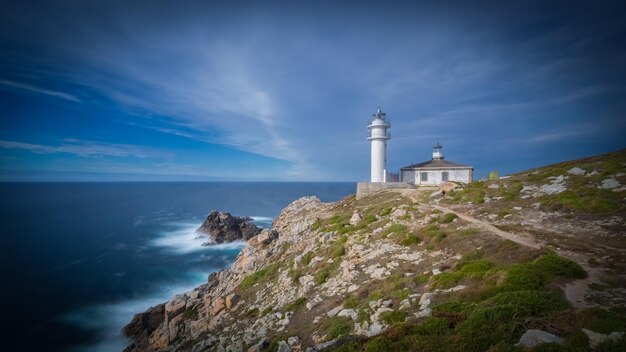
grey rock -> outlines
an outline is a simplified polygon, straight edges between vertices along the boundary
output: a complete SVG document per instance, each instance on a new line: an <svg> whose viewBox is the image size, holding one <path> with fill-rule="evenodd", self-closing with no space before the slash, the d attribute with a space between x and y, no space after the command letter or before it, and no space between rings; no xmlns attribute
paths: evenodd
<svg viewBox="0 0 626 352"><path fill-rule="evenodd" d="M568 174L575 175L584 175L586 173L583 169L578 167L574 167L567 171Z"/></svg>
<svg viewBox="0 0 626 352"><path fill-rule="evenodd" d="M515 346L519 346L524 347L531 348L535 347L540 344L545 343L553 343L562 344L564 341L564 339L550 333L541 330L533 329L529 329L522 335L519 341Z"/></svg>
<svg viewBox="0 0 626 352"><path fill-rule="evenodd" d="M621 186L621 184L616 180L612 178L610 178L602 181L600 187L603 189L611 189L616 188Z"/></svg>
<svg viewBox="0 0 626 352"><path fill-rule="evenodd" d="M277 351L280 352L292 352L292 350L288 343L285 341L283 340L279 342Z"/></svg>
<svg viewBox="0 0 626 352"><path fill-rule="evenodd" d="M219 212L214 210L208 214L206 219L196 232L201 233L208 234L215 243L231 242L238 240L248 240L261 232L261 229L252 223L252 219L248 217L241 217L233 216L227 212Z"/></svg>
<svg viewBox="0 0 626 352"><path fill-rule="evenodd" d="M606 341L617 341L622 338L625 332L613 332L608 335L595 332L588 329L583 328L582 331L588 336L591 349L594 349L600 344Z"/></svg>

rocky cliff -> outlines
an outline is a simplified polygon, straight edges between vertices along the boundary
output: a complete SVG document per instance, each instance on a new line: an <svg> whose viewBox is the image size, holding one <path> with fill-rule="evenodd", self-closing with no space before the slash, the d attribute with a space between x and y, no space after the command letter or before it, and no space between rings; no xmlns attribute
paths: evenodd
<svg viewBox="0 0 626 352"><path fill-rule="evenodd" d="M504 180L477 183L442 194L434 189L385 190L357 200L353 196L336 203L323 203L314 197L301 198L285 208L273 223L272 230L264 230L250 239L230 268L211 275L206 284L136 316L123 332L133 340L126 351L306 351L323 350L364 351L513 351L529 349L560 351L624 351L626 324L623 313L626 306L624 219L626 209L622 184L626 184L626 152L528 171Z"/></svg>

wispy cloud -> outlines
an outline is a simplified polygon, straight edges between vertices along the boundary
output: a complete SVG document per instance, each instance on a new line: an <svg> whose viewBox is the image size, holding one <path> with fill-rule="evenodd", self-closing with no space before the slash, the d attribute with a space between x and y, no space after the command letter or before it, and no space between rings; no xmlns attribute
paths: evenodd
<svg viewBox="0 0 626 352"><path fill-rule="evenodd" d="M41 94L63 99L68 101L75 102L81 102L81 100L74 95L67 93L43 88L34 86L28 83L23 83L11 81L10 80L0 79L0 85L7 87L14 88L22 90L33 93Z"/></svg>
<svg viewBox="0 0 626 352"><path fill-rule="evenodd" d="M160 151L157 151L134 145L124 144L115 144L81 140L68 138L58 145L48 145L28 143L16 141L12 141L0 140L0 148L25 150L37 154L57 154L62 153L67 154L71 154L83 157L101 157L105 156L118 157L132 157L136 158L161 157L168 154Z"/></svg>

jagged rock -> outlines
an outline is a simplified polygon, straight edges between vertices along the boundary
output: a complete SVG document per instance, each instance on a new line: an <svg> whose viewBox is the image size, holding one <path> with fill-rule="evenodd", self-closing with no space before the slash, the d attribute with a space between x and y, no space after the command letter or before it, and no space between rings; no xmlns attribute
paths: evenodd
<svg viewBox="0 0 626 352"><path fill-rule="evenodd" d="M585 170L581 169L583 168L576 167L574 167L567 171L568 174L575 175L583 175L585 174Z"/></svg>
<svg viewBox="0 0 626 352"><path fill-rule="evenodd" d="M613 332L608 335L595 332L588 329L583 328L582 331L588 336L591 349L595 349L600 343L607 341L617 341L622 338L625 332Z"/></svg>
<svg viewBox="0 0 626 352"><path fill-rule="evenodd" d="M499 184L491 184L486 188L493 189L498 189L500 188Z"/></svg>
<svg viewBox="0 0 626 352"><path fill-rule="evenodd" d="M261 229L252 223L252 219L248 217L237 217L225 212L212 211L208 215L206 219L196 232L201 233L208 234L214 243L232 242L238 240L248 240L261 232Z"/></svg>
<svg viewBox="0 0 626 352"><path fill-rule="evenodd" d="M423 318L430 317L432 314L432 309L430 308L426 308L420 311L421 312L416 313L416 318Z"/></svg>
<svg viewBox="0 0 626 352"><path fill-rule="evenodd" d="M357 212L354 212L352 216L349 221L350 224L353 225L357 225L362 219L361 215Z"/></svg>
<svg viewBox="0 0 626 352"><path fill-rule="evenodd" d="M343 309L336 315L339 317L348 317L355 321L357 320L357 314L355 310L353 309Z"/></svg>
<svg viewBox="0 0 626 352"><path fill-rule="evenodd" d="M123 334L127 337L134 337L137 341L148 336L158 328L165 320L165 304L160 304L150 308L146 312L135 314L131 322L123 328Z"/></svg>
<svg viewBox="0 0 626 352"><path fill-rule="evenodd" d="M226 296L225 303L226 309L230 309L229 310L237 303L239 299L239 295L235 293Z"/></svg>
<svg viewBox="0 0 626 352"><path fill-rule="evenodd" d="M555 178L551 181L551 183L543 185L539 188L539 191L545 194L550 195L557 194L566 191L567 189L564 182L565 178L563 175L562 175Z"/></svg>
<svg viewBox="0 0 626 352"><path fill-rule="evenodd" d="M447 193L451 191L456 189L458 186L457 184L450 182L443 182L439 187L440 191L443 193Z"/></svg>
<svg viewBox="0 0 626 352"><path fill-rule="evenodd" d="M300 345L299 344L300 340L298 336L292 336L287 339L288 344L292 347L296 347Z"/></svg>
<svg viewBox="0 0 626 352"><path fill-rule="evenodd" d="M292 352L292 350L288 343L283 340L279 342L277 352Z"/></svg>
<svg viewBox="0 0 626 352"><path fill-rule="evenodd" d="M226 307L224 300L222 297L215 297L212 302L212 306L210 312L211 316L215 316L220 312Z"/></svg>
<svg viewBox="0 0 626 352"><path fill-rule="evenodd" d="M564 339L550 333L540 330L533 329L529 329L522 335L519 341L515 346L519 346L529 348L535 347L540 344L545 343L553 343L562 344L564 341Z"/></svg>
<svg viewBox="0 0 626 352"><path fill-rule="evenodd" d="M258 242L263 244L266 245L270 244L272 241L278 237L278 232L274 230L262 230L260 234L256 237Z"/></svg>
<svg viewBox="0 0 626 352"><path fill-rule="evenodd" d="M337 315L343 308L342 306L338 306L334 308L327 312L327 316L329 317L333 317Z"/></svg>

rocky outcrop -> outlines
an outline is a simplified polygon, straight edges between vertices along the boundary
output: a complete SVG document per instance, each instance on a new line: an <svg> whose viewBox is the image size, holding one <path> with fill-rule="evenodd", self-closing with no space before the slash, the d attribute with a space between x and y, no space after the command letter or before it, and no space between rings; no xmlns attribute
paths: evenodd
<svg viewBox="0 0 626 352"><path fill-rule="evenodd" d="M261 229L252 223L252 219L248 217L241 217L233 216L227 212L212 211L208 215L206 219L200 227L195 231L201 233L208 234L214 243L230 242L240 240L248 240L261 232Z"/></svg>

